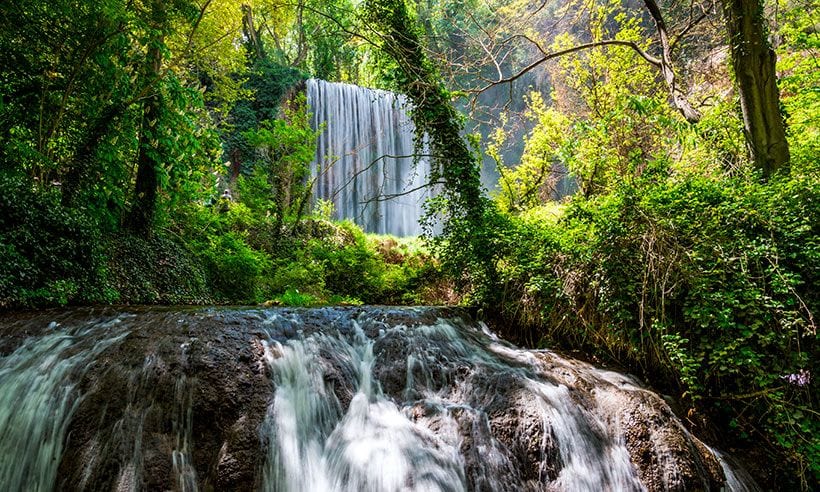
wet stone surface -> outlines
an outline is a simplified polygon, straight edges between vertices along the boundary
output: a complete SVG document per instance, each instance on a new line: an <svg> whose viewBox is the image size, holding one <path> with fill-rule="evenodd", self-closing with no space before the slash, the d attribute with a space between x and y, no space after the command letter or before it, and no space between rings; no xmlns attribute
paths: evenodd
<svg viewBox="0 0 820 492"><path fill-rule="evenodd" d="M545 351L524 351L503 343L457 309L352 307L307 309L154 308L82 309L9 315L0 322L0 390L15 396L21 410L0 409L12 416L0 421L0 451L21 456L18 467L0 469L0 488L46 482L45 490L492 490L720 490L725 470L709 449L687 431L662 399L628 376L607 371ZM23 433L54 447L52 461L36 457L38 449L9 449ZM40 404L58 425L44 425L42 415L25 413Z"/></svg>

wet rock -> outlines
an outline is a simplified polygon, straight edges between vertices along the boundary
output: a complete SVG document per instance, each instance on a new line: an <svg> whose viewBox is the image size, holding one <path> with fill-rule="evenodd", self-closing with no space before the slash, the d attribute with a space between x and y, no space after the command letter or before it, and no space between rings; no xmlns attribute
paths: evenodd
<svg viewBox="0 0 820 492"><path fill-rule="evenodd" d="M573 398L609 424L623 440L642 483L649 491L719 490L724 481L723 473L718 462L705 445L689 433L675 415L663 397L645 389L633 378L612 372L599 370L583 362L561 359L550 353L540 353L539 358L561 382L575 389Z"/></svg>
<svg viewBox="0 0 820 492"><path fill-rule="evenodd" d="M259 341L244 330L240 321L226 325L203 314L166 316L142 314L141 324L120 345L104 353L80 383L84 396L71 423L60 469L65 488L75 490L114 490L122 480L135 481L148 490L178 490L173 461L174 452L183 452L182 441L189 440L188 457L200 483L215 486L220 490L254 490L260 461L258 429L264 417L271 390L270 381L260 369L265 364L260 360ZM219 454L222 449L231 450L227 456ZM85 457L96 456L90 464Z"/></svg>
<svg viewBox="0 0 820 492"><path fill-rule="evenodd" d="M127 312L89 309L13 316L0 323L0 353L7 354L55 329L77 338L59 357L81 357L103 340L112 340L66 374L64 386L70 393L56 487L63 490L181 490L184 480L194 480L200 490L260 490L266 467L289 473L343 477L374 488L387 483L479 491L578 490L718 490L725 480L721 465L709 449L689 433L664 400L627 375L606 371L545 351L518 350L476 329L460 310L432 308L347 307L311 309L134 309ZM287 463L267 464L268 450L288 429L276 427L282 422L299 423L295 441L314 462L292 455ZM276 371L303 369L309 376L290 404L276 410L271 404L285 375ZM384 455L389 456L393 471L370 468ZM301 484L325 484L315 476ZM424 469L417 475L400 475Z"/></svg>

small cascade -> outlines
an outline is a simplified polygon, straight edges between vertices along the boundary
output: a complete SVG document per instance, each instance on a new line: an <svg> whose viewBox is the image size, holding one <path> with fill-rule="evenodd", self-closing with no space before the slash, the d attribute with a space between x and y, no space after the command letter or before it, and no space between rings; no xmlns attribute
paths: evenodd
<svg viewBox="0 0 820 492"><path fill-rule="evenodd" d="M122 333L112 335L110 329L121 321L117 318L108 322L93 324L80 330L67 332L57 329L57 323L50 323L48 333L38 338L27 339L17 350L0 359L0 490L50 491L55 483L68 425L82 398L75 385L79 375L95 362L95 358L105 349L124 337Z"/></svg>
<svg viewBox="0 0 820 492"><path fill-rule="evenodd" d="M198 492L196 472L192 462L191 447L193 438L192 433L192 411L193 385L188 382L186 377L182 375L175 384L175 398L178 413L174 420L175 444L172 456L173 471L177 478L178 491L183 492Z"/></svg>
<svg viewBox="0 0 820 492"><path fill-rule="evenodd" d="M762 490L757 484L747 471L730 457L717 450L710 447L710 451L714 453L720 464L726 479L725 492L762 492Z"/></svg>
<svg viewBox="0 0 820 492"><path fill-rule="evenodd" d="M273 342L266 353L277 384L266 427L271 444L266 470L272 470L264 490L306 491L311 490L342 491L510 490L537 489L584 491L619 490L644 490L623 440L599 418L582 409L565 385L538 377L536 359L522 360L526 352L510 349L445 320L414 328L384 325L365 319L354 321L352 333L346 336L321 334L283 344ZM490 428L502 421L516 425L513 414L528 415L529 434L518 428L514 432L517 439L537 441L531 463L541 470L537 476L509 481L523 457L493 435ZM384 394L376 375L400 370L407 367L406 385L399 392L412 397L397 401ZM405 353L395 367L374 369L374 347L383 356L397 349ZM349 376L342 391L326 381L339 381L337 374ZM468 441L479 455L463 456L462 447ZM379 332L375 339L366 337L358 322L369 324L369 333ZM509 390L517 394L503 409ZM347 405L340 404L338 394L351 399ZM494 412L498 421L486 422Z"/></svg>
<svg viewBox="0 0 820 492"><path fill-rule="evenodd" d="M470 321L458 311L429 308L368 308L135 310L129 313L69 310L53 324L54 312L0 323L0 465L0 490L174 490L253 490L291 492L334 491L531 491L760 490L732 458L707 447L684 428L663 399L629 376L605 370L543 350L522 350L496 338L483 324Z"/></svg>
<svg viewBox="0 0 820 492"><path fill-rule="evenodd" d="M452 439L442 439L429 429L414 424L397 404L383 394L373 380L373 343L354 322L354 333L351 340L342 337L319 334L304 340L296 340L283 345L275 341L266 347L266 357L274 376L275 395L263 428L268 441L268 456L265 467L264 491L332 491L395 492L409 490L430 490L453 491L464 490L463 463L458 454L458 442ZM331 354L334 369L349 377L343 383L351 399L344 405L333 390L326 386L322 360L322 353Z"/></svg>
<svg viewBox="0 0 820 492"><path fill-rule="evenodd" d="M368 89L354 85L311 79L307 81L307 98L312 116L312 127L322 130L317 141L317 153L312 175L314 179L314 198L333 201L336 219L352 219L369 232L407 236L421 234L420 220L424 201L431 193L425 186L429 178L430 160L423 157L415 159L414 126L406 111L408 103L405 97L388 91Z"/></svg>

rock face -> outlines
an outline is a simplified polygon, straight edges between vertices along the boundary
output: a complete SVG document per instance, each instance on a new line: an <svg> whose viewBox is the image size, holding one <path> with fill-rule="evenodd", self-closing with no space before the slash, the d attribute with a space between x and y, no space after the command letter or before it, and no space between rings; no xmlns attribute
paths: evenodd
<svg viewBox="0 0 820 492"><path fill-rule="evenodd" d="M0 322L0 472L1 490L269 490L273 491L372 490L512 491L529 490L720 490L728 476L741 476L685 429L663 400L626 375L601 370L547 351L526 351L509 346L455 310L424 308L327 308L319 309L158 309L53 311L9 317ZM733 488L755 487L732 479Z"/></svg>

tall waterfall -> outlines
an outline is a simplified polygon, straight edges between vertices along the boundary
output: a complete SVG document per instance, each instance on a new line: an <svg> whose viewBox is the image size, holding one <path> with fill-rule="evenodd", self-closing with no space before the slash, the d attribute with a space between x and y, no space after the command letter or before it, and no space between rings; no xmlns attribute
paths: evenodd
<svg viewBox="0 0 820 492"><path fill-rule="evenodd" d="M310 79L307 83L307 100L313 115L313 128L322 130L318 139L316 161L313 167L314 199L332 200L335 207L335 218L353 220L369 232L394 234L399 236L418 235L421 231L419 223L423 203L430 193L424 186L428 179L430 167L428 159L420 159L414 163L414 126L406 111L407 101L404 96L387 91L369 89L353 85Z"/></svg>

